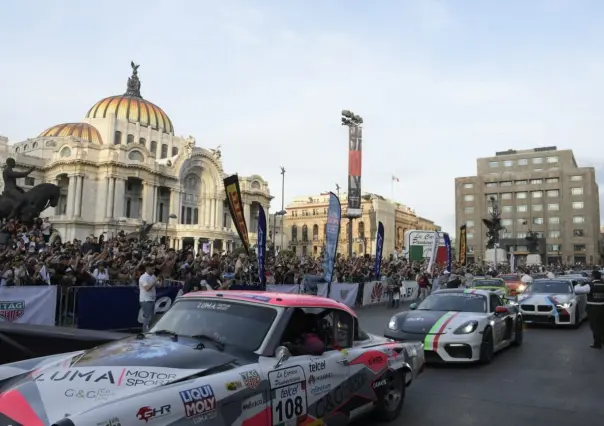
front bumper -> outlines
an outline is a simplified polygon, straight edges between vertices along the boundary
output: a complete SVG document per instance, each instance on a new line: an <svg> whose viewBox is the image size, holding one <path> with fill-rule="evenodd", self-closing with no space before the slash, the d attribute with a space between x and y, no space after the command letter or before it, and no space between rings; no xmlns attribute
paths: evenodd
<svg viewBox="0 0 604 426"><path fill-rule="evenodd" d="M569 325L573 323L574 315L574 306L565 309L548 305L528 305L520 303L519 307L523 317L523 322L527 324L538 324L561 325Z"/></svg>
<svg viewBox="0 0 604 426"><path fill-rule="evenodd" d="M476 331L470 334L460 335L449 333L438 335L430 335L415 333L408 333L401 331L397 331L387 330L384 336L397 341L420 341L424 342L425 363L469 363L478 361L480 358L480 348L482 340L482 334Z"/></svg>

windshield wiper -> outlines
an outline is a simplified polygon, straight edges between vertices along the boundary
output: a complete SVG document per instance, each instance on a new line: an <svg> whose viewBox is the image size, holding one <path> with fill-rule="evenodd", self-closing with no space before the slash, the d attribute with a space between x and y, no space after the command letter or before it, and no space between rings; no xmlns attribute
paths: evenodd
<svg viewBox="0 0 604 426"><path fill-rule="evenodd" d="M159 336L163 335L172 337L175 342L178 338L178 334L172 331L168 330L159 330L157 331L151 332L150 334L158 335Z"/></svg>
<svg viewBox="0 0 604 426"><path fill-rule="evenodd" d="M207 340L211 342L220 350L224 350L225 345L223 342L216 338L212 336L204 334L199 334L195 335L189 337L197 339L202 339ZM200 341L201 347L201 348L206 347Z"/></svg>

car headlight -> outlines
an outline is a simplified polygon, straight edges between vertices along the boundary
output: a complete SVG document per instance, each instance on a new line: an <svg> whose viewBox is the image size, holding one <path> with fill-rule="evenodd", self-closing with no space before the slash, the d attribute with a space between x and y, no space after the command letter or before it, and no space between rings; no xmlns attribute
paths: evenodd
<svg viewBox="0 0 604 426"><path fill-rule="evenodd" d="M561 303L557 305L558 308L567 309L571 307L572 307L572 302L568 302L564 303Z"/></svg>
<svg viewBox="0 0 604 426"><path fill-rule="evenodd" d="M397 330L397 321L396 317L392 317L389 322L388 327L391 330Z"/></svg>
<svg viewBox="0 0 604 426"><path fill-rule="evenodd" d="M521 292L525 290L527 286L523 284L522 284L520 285L519 285L517 290Z"/></svg>
<svg viewBox="0 0 604 426"><path fill-rule="evenodd" d="M477 329L478 323L477 321L469 321L457 328L454 332L454 334L468 334L472 333Z"/></svg>

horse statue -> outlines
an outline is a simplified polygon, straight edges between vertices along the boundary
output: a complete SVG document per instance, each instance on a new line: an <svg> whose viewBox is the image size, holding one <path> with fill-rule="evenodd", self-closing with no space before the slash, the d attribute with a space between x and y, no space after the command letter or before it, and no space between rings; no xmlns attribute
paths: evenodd
<svg viewBox="0 0 604 426"><path fill-rule="evenodd" d="M49 183L44 183L33 187L34 188L22 194L22 198L16 202L5 196L0 195L0 220L5 219L17 219L24 224L32 224L46 208L58 206L60 195L60 189L57 185Z"/></svg>
<svg viewBox="0 0 604 426"><path fill-rule="evenodd" d="M501 212L497 203L497 200L492 196L489 201L492 205L492 209L490 213L490 219L482 219L483 224L484 224L488 231L486 234L487 239L487 249L491 249L495 248L495 244L499 244L500 237L499 236L502 231L508 231L501 223Z"/></svg>

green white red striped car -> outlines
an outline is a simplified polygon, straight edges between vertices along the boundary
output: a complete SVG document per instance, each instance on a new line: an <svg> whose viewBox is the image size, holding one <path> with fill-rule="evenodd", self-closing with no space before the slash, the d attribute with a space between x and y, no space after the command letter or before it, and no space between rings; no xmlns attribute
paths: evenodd
<svg viewBox="0 0 604 426"><path fill-rule="evenodd" d="M436 292L426 298L419 306L411 305L411 310L398 313L391 318L385 329L384 336L399 341L420 341L424 343L425 358L427 362L440 362L463 363L480 361L486 363L491 361L495 352L511 345L521 345L523 338L523 321L517 305L509 302L490 290L470 289L445 289Z"/></svg>

